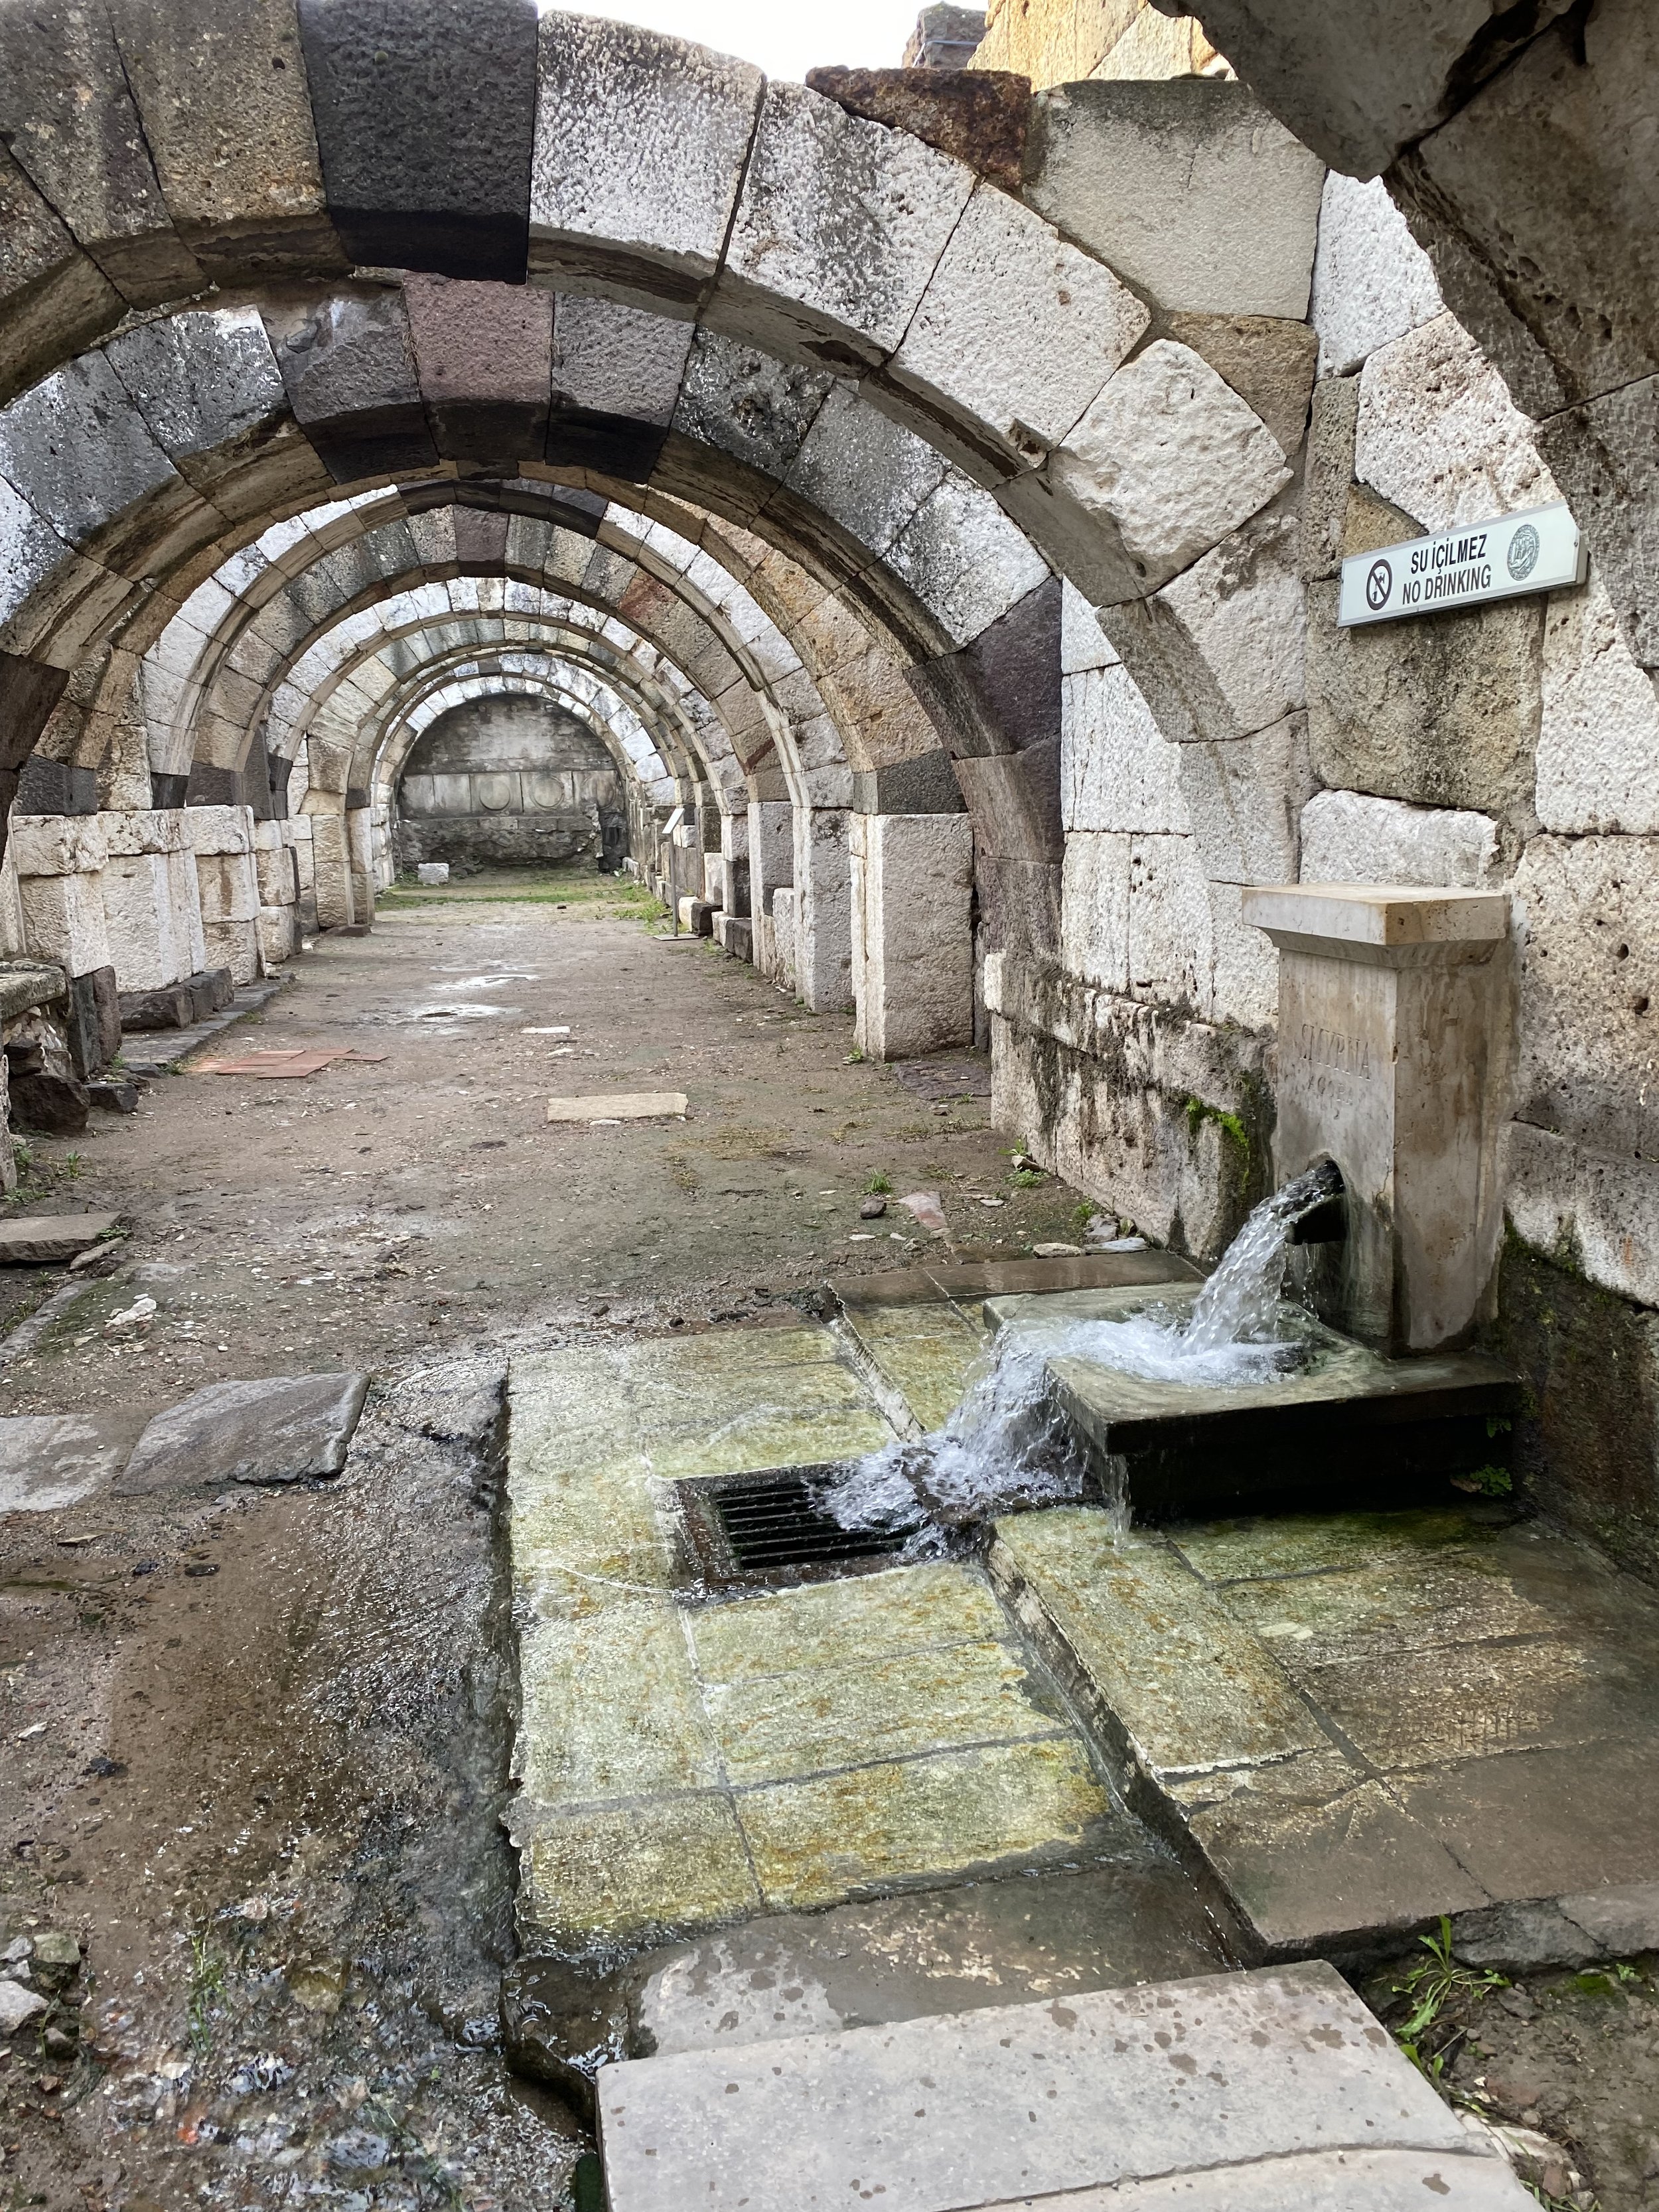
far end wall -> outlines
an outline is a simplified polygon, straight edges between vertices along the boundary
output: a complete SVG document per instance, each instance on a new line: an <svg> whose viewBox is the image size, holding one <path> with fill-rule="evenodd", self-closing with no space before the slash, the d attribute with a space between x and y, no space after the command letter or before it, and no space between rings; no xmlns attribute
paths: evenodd
<svg viewBox="0 0 1659 2212"><path fill-rule="evenodd" d="M415 744L398 784L396 848L400 868L434 860L462 870L483 866L544 866L586 860L615 867L628 848L626 811L620 776L604 744L578 717L546 701L507 696L467 700L439 718Z"/></svg>

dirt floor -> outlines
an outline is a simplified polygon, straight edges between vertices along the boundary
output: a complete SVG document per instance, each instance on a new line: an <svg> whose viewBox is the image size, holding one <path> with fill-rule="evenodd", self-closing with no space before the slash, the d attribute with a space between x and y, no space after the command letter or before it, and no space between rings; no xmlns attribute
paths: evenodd
<svg viewBox="0 0 1659 2212"><path fill-rule="evenodd" d="M868 1185L940 1191L952 1246L964 1257L1016 1256L1043 1241L1080 1241L1077 1194L1013 1168L1020 1133L993 1132L985 1098L932 1103L854 1055L850 1018L811 1016L704 942L656 938L637 896L576 876L393 897L368 938L321 938L263 1018L229 1032L221 1050L332 1043L369 1055L295 1083L191 1073L157 1082L132 1117L99 1115L84 1138L37 1141L15 1210L117 1211L126 1240L87 1273L14 1270L0 1297L8 1322L51 1299L46 1325L0 1370L4 1413L168 1405L208 1381L350 1366L374 1380L348 1474L295 1491L109 1500L0 1522L0 1955L25 1951L52 2011L0 2051L0 2203L129 2211L299 2202L536 2212L568 2203L583 2132L568 2112L502 2067L495 1988L511 1948L511 1868L499 1826L508 1719L496 1521L498 1378L514 1351L782 1312L833 1273L888 1268L937 1247L901 1209L861 1219ZM1659 2205L1659 2002L1645 1961L1627 1978L1541 1976L1517 1990L1457 1995L1479 2029L1442 2046L1446 2081L1504 2118L1534 2113L1576 2166L1544 2178L1595 2186L1607 2212ZM684 1090L688 1120L592 1128L547 1124L553 1094ZM1368 1992L1408 2019L1387 1977Z"/></svg>

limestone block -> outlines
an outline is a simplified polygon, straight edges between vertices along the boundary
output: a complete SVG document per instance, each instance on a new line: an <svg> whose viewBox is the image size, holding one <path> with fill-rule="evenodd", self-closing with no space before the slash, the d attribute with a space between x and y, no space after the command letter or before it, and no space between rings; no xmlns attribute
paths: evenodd
<svg viewBox="0 0 1659 2212"><path fill-rule="evenodd" d="M974 1030L972 902L974 837L966 815L859 815L851 817L852 940L857 1042L869 1058L893 1060L972 1042Z"/></svg>
<svg viewBox="0 0 1659 2212"><path fill-rule="evenodd" d="M356 263L512 282L522 280L526 264L530 168L537 100L537 12L532 0L453 0L441 10L408 8L387 0L298 0L305 63L330 209L347 254Z"/></svg>
<svg viewBox="0 0 1659 2212"><path fill-rule="evenodd" d="M1068 579L1062 576L1060 669L1063 677L1115 665L1121 659L1097 620L1088 600Z"/></svg>
<svg viewBox="0 0 1659 2212"><path fill-rule="evenodd" d="M182 831L191 850L198 855L248 854L253 849L254 823L251 808L245 805L191 805L182 810Z"/></svg>
<svg viewBox="0 0 1659 2212"><path fill-rule="evenodd" d="M299 943L296 906L292 903L261 907L256 918L256 935L261 974L269 974L286 965L297 953Z"/></svg>
<svg viewBox="0 0 1659 2212"><path fill-rule="evenodd" d="M1152 599L1103 609L1100 617L1166 735L1178 741L1230 740L1272 726L1302 707L1306 690L1304 592L1298 573L1297 530L1293 517L1279 513L1261 518L1194 565Z"/></svg>
<svg viewBox="0 0 1659 2212"><path fill-rule="evenodd" d="M1659 1110L1650 1085L1659 1006L1659 841L1629 836L1543 837L1528 844L1515 872L1514 888L1525 932L1521 975L1519 1117L1614 1153L1659 1158Z"/></svg>
<svg viewBox="0 0 1659 2212"><path fill-rule="evenodd" d="M111 857L142 854L172 854L190 849L181 809L141 809L102 812L98 817Z"/></svg>
<svg viewBox="0 0 1659 2212"><path fill-rule="evenodd" d="M1024 193L1027 201L1167 310L1301 318L1306 316L1323 173L1321 162L1242 85L1186 76L1164 82L1082 82L1052 88L1034 100Z"/></svg>
<svg viewBox="0 0 1659 2212"><path fill-rule="evenodd" d="M896 538L886 556L890 566L911 588L953 644L967 644L1051 578L1042 557L991 497L952 470Z"/></svg>
<svg viewBox="0 0 1659 2212"><path fill-rule="evenodd" d="M1473 888L1498 884L1505 874L1498 826L1489 816L1472 811L1421 807L1349 791L1324 791L1308 802L1301 813L1301 879L1305 883L1389 884Z"/></svg>
<svg viewBox="0 0 1659 2212"><path fill-rule="evenodd" d="M1128 985L1134 996L1205 1015L1212 997L1214 951L1209 884L1194 840L1188 837L1142 836L1132 840L1130 866Z"/></svg>
<svg viewBox="0 0 1659 2212"><path fill-rule="evenodd" d="M1060 947L1060 962L1072 973L1116 993L1127 994L1129 983L1131 839L1127 836L1081 830L1067 836L1061 875Z"/></svg>
<svg viewBox="0 0 1659 2212"><path fill-rule="evenodd" d="M834 380L827 373L781 363L755 345L700 328L692 343L673 420L673 429L726 452L773 477L781 477L793 459Z"/></svg>
<svg viewBox="0 0 1659 2212"><path fill-rule="evenodd" d="M401 293L380 292L367 296L336 294L267 310L266 320L294 414L338 480L435 465L439 458L426 417L408 318Z"/></svg>
<svg viewBox="0 0 1659 2212"><path fill-rule="evenodd" d="M1266 730L1230 742L1183 744L1177 749L1181 788L1198 852L1212 883L1233 884L1291 882L1296 878L1299 817L1313 787L1308 757L1305 715L1292 714Z"/></svg>
<svg viewBox="0 0 1659 2212"><path fill-rule="evenodd" d="M1255 411L1191 348L1160 339L1119 371L1057 451L1049 466L1052 481L1085 509L1109 516L1146 590L1156 589L1262 507L1291 479L1283 452Z"/></svg>
<svg viewBox="0 0 1659 2212"><path fill-rule="evenodd" d="M130 88L105 14L61 0L58 5L8 12L0 27L0 134L78 243L131 307L149 307L202 289L202 274L176 234L147 149Z"/></svg>
<svg viewBox="0 0 1659 2212"><path fill-rule="evenodd" d="M1538 446L1576 515L1586 520L1597 571L1612 600L1622 631L1641 665L1659 669L1659 378L1648 378L1540 425Z"/></svg>
<svg viewBox="0 0 1659 2212"><path fill-rule="evenodd" d="M404 290L419 380L439 450L446 458L489 459L536 459L544 451L551 371L553 303L549 295L520 284L455 283L436 275L406 277Z"/></svg>
<svg viewBox="0 0 1659 2212"><path fill-rule="evenodd" d="M261 902L253 856L249 854L197 854L198 884L204 929L214 924L251 922L256 917Z"/></svg>
<svg viewBox="0 0 1659 2212"><path fill-rule="evenodd" d="M345 265L325 211L323 184L294 0L112 0L109 14L164 197L181 239L216 282L301 270L308 276Z"/></svg>
<svg viewBox="0 0 1659 2212"><path fill-rule="evenodd" d="M1498 72L1505 59L1568 4L1568 0L1547 0L1520 20L1497 14L1482 0L1412 0L1411 6L1334 9L1316 0L1265 10L1249 0L1209 0L1203 15L1206 31L1304 143L1334 166L1358 176L1376 175L1406 146L1444 121L1468 95L1468 71Z"/></svg>
<svg viewBox="0 0 1659 2212"><path fill-rule="evenodd" d="M112 854L100 878L107 941L119 988L126 993L159 990L200 971L206 966L195 855L186 848L161 852L150 850Z"/></svg>
<svg viewBox="0 0 1659 2212"><path fill-rule="evenodd" d="M1650 1159L1596 1149L1547 1129L1516 1121L1506 1127L1502 1156L1506 1208L1516 1233L1547 1256L1567 1253L1592 1283L1649 1307L1659 1305L1659 1165Z"/></svg>
<svg viewBox="0 0 1659 2212"><path fill-rule="evenodd" d="M185 487L103 353L81 355L0 411L0 472L69 545L94 544L122 514L141 501Z"/></svg>
<svg viewBox="0 0 1659 2212"><path fill-rule="evenodd" d="M693 335L693 327L621 302L572 294L558 297L554 329L554 386L561 404L664 427L672 419Z"/></svg>
<svg viewBox="0 0 1659 2212"><path fill-rule="evenodd" d="M1162 734L1144 697L1126 669L1117 665L1062 678L1061 763L1063 821L1066 830L1186 834L1191 830L1179 779L1182 749Z"/></svg>
<svg viewBox="0 0 1659 2212"><path fill-rule="evenodd" d="M539 275L580 281L582 289L641 294L689 306L716 270L729 226L764 82L757 70L688 42L623 24L550 9L541 21L538 109L530 201L531 266Z"/></svg>
<svg viewBox="0 0 1659 2212"><path fill-rule="evenodd" d="M260 958L258 932L255 917L242 920L204 921L203 926L207 959L212 967L229 969L234 982L240 986L258 981L263 972Z"/></svg>
<svg viewBox="0 0 1659 2212"><path fill-rule="evenodd" d="M1317 339L1304 324L1281 318L1243 315L1220 316L1181 313L1168 317L1170 336L1200 355L1258 415L1287 457L1298 450L1308 426L1309 405L1317 365Z"/></svg>
<svg viewBox="0 0 1659 2212"><path fill-rule="evenodd" d="M55 963L73 977L112 965L99 873L85 872L34 877L19 875L19 888L27 952L32 957Z"/></svg>
<svg viewBox="0 0 1659 2212"><path fill-rule="evenodd" d="M1533 427L1516 407L1501 377L1453 316L1444 313L1371 354L1361 372L1355 467L1358 477L1430 531L1553 501L1560 495L1534 442Z"/></svg>
<svg viewBox="0 0 1659 2212"><path fill-rule="evenodd" d="M780 988L792 996L796 994L798 983L798 951L794 889L780 888L774 896L769 921L769 963L763 972L773 975Z"/></svg>
<svg viewBox="0 0 1659 2212"><path fill-rule="evenodd" d="M1278 1016L1279 975L1278 957L1261 931L1243 920L1245 886L1234 883L1213 882L1210 890L1212 946L1211 990L1206 1010L1208 1021L1271 1035Z"/></svg>
<svg viewBox="0 0 1659 2212"><path fill-rule="evenodd" d="M839 1012L853 1006L851 878L848 854L849 811L840 807L799 808L794 817L795 873L793 894L796 992L814 1012Z"/></svg>
<svg viewBox="0 0 1659 2212"><path fill-rule="evenodd" d="M1325 784L1413 802L1498 815L1530 805L1534 784L1534 751L1541 712L1542 608L1537 601L1520 600L1425 618L1339 631L1335 623L1337 584L1321 581L1307 589L1307 684L1310 746L1316 775Z"/></svg>
<svg viewBox="0 0 1659 2212"><path fill-rule="evenodd" d="M1557 832L1641 835L1659 832L1659 706L1652 678L1636 663L1620 635L1612 603L1600 578L1593 574L1585 590L1553 595L1547 605L1544 631L1541 720L1537 750L1536 810L1545 829Z"/></svg>
<svg viewBox="0 0 1659 2212"><path fill-rule="evenodd" d="M824 343L873 364L897 349L975 181L970 171L917 140L862 119L803 88L772 82L766 88L744 185L708 319L716 326L767 344L790 358L822 359Z"/></svg>
<svg viewBox="0 0 1659 2212"><path fill-rule="evenodd" d="M293 845L281 839L257 844L254 856L261 908L293 907L298 897L298 885ZM279 828L284 825L260 823L256 829Z"/></svg>
<svg viewBox="0 0 1659 2212"><path fill-rule="evenodd" d="M1001 191L982 182L975 189L933 272L888 372L896 382L939 404L946 417L991 428L1012 466L1029 465L1071 429L1149 325L1149 310L1112 273L1061 239L1052 228Z"/></svg>
<svg viewBox="0 0 1659 2212"><path fill-rule="evenodd" d="M253 307L191 311L138 326L118 337L106 349L107 359L161 450L190 481L204 489L216 483L232 462L243 465L289 414L287 393L261 317Z"/></svg>
<svg viewBox="0 0 1659 2212"><path fill-rule="evenodd" d="M1318 336L1320 376L1346 376L1361 367L1372 354L1440 315L1444 307L1429 257L1417 243L1380 177L1363 182L1334 171L1325 180L1312 284L1311 319Z"/></svg>
<svg viewBox="0 0 1659 2212"><path fill-rule="evenodd" d="M352 925L356 919L345 820L343 811L312 814L313 884L318 926L324 928Z"/></svg>
<svg viewBox="0 0 1659 2212"><path fill-rule="evenodd" d="M18 880L13 854L9 847L0 862L0 959L16 961L27 957L27 939ZM0 1167L4 1164L3 1146L0 1146ZM0 1103L3 1103L3 1093L0 1091Z"/></svg>
<svg viewBox="0 0 1659 2212"><path fill-rule="evenodd" d="M9 826L9 842L17 874L23 878L68 876L79 872L94 873L105 865L108 852L108 838L99 816L14 815Z"/></svg>
<svg viewBox="0 0 1659 2212"><path fill-rule="evenodd" d="M896 536L944 480L946 465L941 454L915 433L868 404L858 386L838 381L823 396L810 426L783 473L787 487L874 553L884 554Z"/></svg>
<svg viewBox="0 0 1659 2212"><path fill-rule="evenodd" d="M1316 386L1311 404L1303 496L1301 567L1304 580L1313 581L1338 576L1342 560L1361 546L1349 542L1348 524L1354 495L1353 465L1359 391L1358 377L1326 379Z"/></svg>

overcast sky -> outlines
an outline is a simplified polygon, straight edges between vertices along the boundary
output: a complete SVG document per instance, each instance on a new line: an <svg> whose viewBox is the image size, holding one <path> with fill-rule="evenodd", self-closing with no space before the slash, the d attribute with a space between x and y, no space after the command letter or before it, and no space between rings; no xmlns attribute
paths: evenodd
<svg viewBox="0 0 1659 2212"><path fill-rule="evenodd" d="M838 0L829 9L802 0L618 0L618 5L589 4L579 11L637 23L704 44L748 60L777 78L799 82L810 67L837 64L872 67L897 67L923 0Z"/></svg>

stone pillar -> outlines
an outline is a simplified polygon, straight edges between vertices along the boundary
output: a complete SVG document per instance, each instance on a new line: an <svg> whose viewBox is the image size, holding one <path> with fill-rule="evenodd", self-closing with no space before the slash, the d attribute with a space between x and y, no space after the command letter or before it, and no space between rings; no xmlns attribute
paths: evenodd
<svg viewBox="0 0 1659 2212"><path fill-rule="evenodd" d="M374 855L373 810L367 806L349 808L345 818L352 886L355 922L361 927L373 923L375 907L375 871Z"/></svg>
<svg viewBox="0 0 1659 2212"><path fill-rule="evenodd" d="M121 992L157 991L200 971L207 965L197 864L182 809L144 809L101 814L98 818L106 831L109 856L103 873L102 891L111 958Z"/></svg>
<svg viewBox="0 0 1659 2212"><path fill-rule="evenodd" d="M14 815L9 840L15 857L27 956L60 966L70 976L90 973L111 963L102 896L102 877L108 856L106 836L97 815Z"/></svg>
<svg viewBox="0 0 1659 2212"><path fill-rule="evenodd" d="M348 751L313 735L307 740L307 782L302 806L312 824L313 886L318 927L352 927L357 920L349 833L346 818L350 760Z"/></svg>
<svg viewBox="0 0 1659 2212"><path fill-rule="evenodd" d="M795 890L783 885L774 891L768 937L771 962L769 971L779 988L792 996L798 995L798 933Z"/></svg>
<svg viewBox="0 0 1659 2212"><path fill-rule="evenodd" d="M238 986L257 980L262 973L257 925L260 900L253 850L253 816L250 806L229 805L187 805L182 815L185 836L195 855L206 969L228 968Z"/></svg>
<svg viewBox="0 0 1659 2212"><path fill-rule="evenodd" d="M1274 1158L1279 1183L1327 1156L1340 1168L1347 1190L1346 1244L1313 1249L1329 1256L1318 1301L1335 1324L1389 1353L1428 1351L1462 1340L1486 1309L1501 1235L1504 1205L1497 1167L1498 1141L1507 1112L1513 1033L1513 975L1508 955L1509 900L1503 893L1386 886L1304 885L1244 888L1243 921L1266 932L1280 952Z"/></svg>
<svg viewBox="0 0 1659 2212"><path fill-rule="evenodd" d="M974 1028L972 900L974 846L971 822L965 814L855 815L851 819L852 949L857 1044L868 1058L886 1061L973 1042Z"/></svg>
<svg viewBox="0 0 1659 2212"><path fill-rule="evenodd" d="M304 813L290 817L288 823L293 834L295 866L297 887L296 927L301 933L318 928L316 905L313 819Z"/></svg>
<svg viewBox="0 0 1659 2212"><path fill-rule="evenodd" d="M793 885L794 860L793 808L787 799L750 800L748 809L748 842L750 873L750 913L754 926L754 960L763 974L775 974L777 960L774 906L777 890Z"/></svg>
<svg viewBox="0 0 1659 2212"><path fill-rule="evenodd" d="M797 963L796 992L815 1012L840 1012L853 1006L852 954L852 908L848 845L849 810L843 808L799 809L794 822Z"/></svg>
<svg viewBox="0 0 1659 2212"><path fill-rule="evenodd" d="M299 890L292 823L283 819L257 820L253 826L254 857L260 904L255 921L262 964L267 972L289 962L297 949L297 907Z"/></svg>

